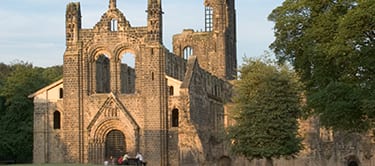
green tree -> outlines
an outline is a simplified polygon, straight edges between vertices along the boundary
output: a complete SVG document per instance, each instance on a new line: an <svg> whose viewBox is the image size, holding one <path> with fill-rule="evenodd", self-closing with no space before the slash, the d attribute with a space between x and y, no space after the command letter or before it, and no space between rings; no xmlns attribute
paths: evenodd
<svg viewBox="0 0 375 166"><path fill-rule="evenodd" d="M301 74L302 81L306 84L306 91L307 102L314 114L320 117L322 125L340 131L366 131L370 126L371 122L375 117L375 110L373 105L375 104L374 78L375 74L375 49L374 45L375 37L375 0L369 0L314 1L305 0L285 0L282 5L273 10L268 19L275 22L274 30L276 39L269 47L275 52L277 58L280 62L289 61L293 66L297 72Z"/></svg>
<svg viewBox="0 0 375 166"><path fill-rule="evenodd" d="M58 80L62 78L63 76L63 68L60 64L59 66L55 66L49 67L44 69L42 74L43 78L47 80L49 82L53 82Z"/></svg>
<svg viewBox="0 0 375 166"><path fill-rule="evenodd" d="M4 84L4 82L11 72L11 70L10 66L7 65L3 63L0 63L0 88L1 90ZM0 120L1 118L1 117L5 109L5 98L2 96L0 96Z"/></svg>
<svg viewBox="0 0 375 166"><path fill-rule="evenodd" d="M32 161L33 129L33 101L27 97L27 96L51 82L57 78L52 78L58 75L59 71L58 67L46 68L47 69L34 67L30 64L22 62L19 63L8 66L9 73L2 78L2 83L0 87L0 97L3 101L3 106L0 113L0 156L9 159L13 159L19 162L28 162Z"/></svg>
<svg viewBox="0 0 375 166"><path fill-rule="evenodd" d="M293 156L299 152L301 148L301 139L298 134L298 124L297 120L301 115L302 111L301 102L302 87L295 73L284 66L279 67L271 63L258 60L251 60L247 59L240 70L240 79L234 83L234 91L233 106L231 110L235 124L228 129L228 135L231 140L232 144L231 150L236 154L242 155L251 160L255 158L265 158L268 165L272 165L272 158Z"/></svg>

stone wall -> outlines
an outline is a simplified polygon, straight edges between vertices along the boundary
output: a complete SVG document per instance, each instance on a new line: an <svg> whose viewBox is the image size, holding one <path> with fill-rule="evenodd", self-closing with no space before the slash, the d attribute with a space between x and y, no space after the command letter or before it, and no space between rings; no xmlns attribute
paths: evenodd
<svg viewBox="0 0 375 166"><path fill-rule="evenodd" d="M182 103L188 103L187 105L183 105L180 118L180 125L178 129L178 145L180 153L180 165L210 165L216 163L225 154L224 149L224 145L222 141L224 129L224 101L228 100L228 95L224 89L226 82L214 76L200 68L196 57L190 57L188 62L186 75L181 87L180 93L181 95L180 99Z"/></svg>
<svg viewBox="0 0 375 166"><path fill-rule="evenodd" d="M375 148L373 140L372 142L373 135L369 134L347 133L335 133L331 131L320 127L318 118L310 118L306 120L300 120L300 130L299 132L304 139L303 142L304 149L294 158L286 158L274 159L274 165L279 166L349 166L350 163L355 163L361 166L375 166L375 160L373 155ZM265 164L265 160L258 160L248 161L247 159L233 156L233 165L262 166Z"/></svg>

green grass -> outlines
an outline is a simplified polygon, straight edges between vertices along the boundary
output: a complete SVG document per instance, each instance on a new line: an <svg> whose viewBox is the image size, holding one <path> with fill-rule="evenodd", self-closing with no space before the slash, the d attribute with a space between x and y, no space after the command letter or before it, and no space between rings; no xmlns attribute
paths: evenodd
<svg viewBox="0 0 375 166"><path fill-rule="evenodd" d="M103 166L101 165L85 164L84 164L13 164L10 166Z"/></svg>

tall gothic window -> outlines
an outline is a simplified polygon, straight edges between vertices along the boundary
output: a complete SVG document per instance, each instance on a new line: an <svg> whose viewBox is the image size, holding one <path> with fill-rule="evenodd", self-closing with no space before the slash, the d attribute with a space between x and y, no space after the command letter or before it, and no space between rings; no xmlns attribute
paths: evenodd
<svg viewBox="0 0 375 166"><path fill-rule="evenodd" d="M208 32L212 31L213 29L213 8L209 6L206 6L205 9L205 31Z"/></svg>
<svg viewBox="0 0 375 166"><path fill-rule="evenodd" d="M53 114L53 129L60 129L61 127L61 115L59 111L55 111Z"/></svg>
<svg viewBox="0 0 375 166"><path fill-rule="evenodd" d="M126 53L122 55L121 60L121 67L120 71L121 71L120 76L121 86L121 90L120 88L121 93L130 94L134 93L135 91L135 77L136 79L135 72L135 55L130 53Z"/></svg>
<svg viewBox="0 0 375 166"><path fill-rule="evenodd" d="M188 59L189 57L189 56L193 55L193 48L189 46L188 46L184 48L183 51L183 57L184 59Z"/></svg>
<svg viewBox="0 0 375 166"><path fill-rule="evenodd" d="M95 75L96 81L96 93L109 93L110 91L110 62L109 58L105 55L101 55L97 58L96 63L96 77Z"/></svg>

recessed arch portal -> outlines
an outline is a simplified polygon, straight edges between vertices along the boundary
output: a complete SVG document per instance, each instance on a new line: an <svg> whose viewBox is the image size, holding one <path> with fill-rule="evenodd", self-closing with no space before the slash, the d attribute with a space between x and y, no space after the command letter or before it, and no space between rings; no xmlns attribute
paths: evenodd
<svg viewBox="0 0 375 166"><path fill-rule="evenodd" d="M108 148L107 143L108 137L112 131L120 131L124 135L125 151L131 153L136 153L139 149L139 127L132 117L126 116L123 118L116 119L111 118L107 118L103 119L103 114L105 109L101 109L98 113L90 123L87 129L88 129L90 138L89 139L89 159L90 163L97 163L95 164L101 163L105 160L107 160L110 155L117 155L109 149L106 153L107 146ZM122 111L123 113L128 114L122 110ZM120 115L121 118L121 112Z"/></svg>

